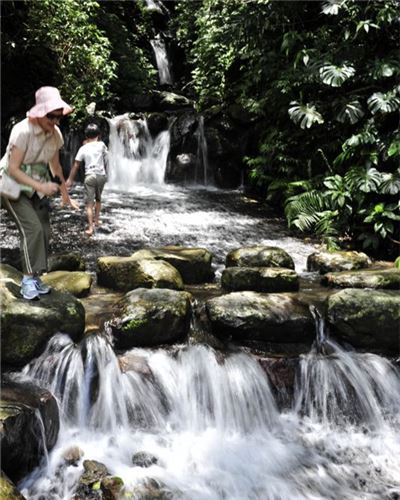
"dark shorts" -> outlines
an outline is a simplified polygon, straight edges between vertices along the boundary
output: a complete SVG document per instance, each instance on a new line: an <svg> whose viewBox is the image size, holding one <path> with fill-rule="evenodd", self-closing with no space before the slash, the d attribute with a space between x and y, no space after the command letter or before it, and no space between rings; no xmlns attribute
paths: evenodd
<svg viewBox="0 0 400 500"><path fill-rule="evenodd" d="M100 202L103 189L107 179L106 175L98 175L92 174L85 177L84 185L85 191L85 203L92 203L95 201Z"/></svg>

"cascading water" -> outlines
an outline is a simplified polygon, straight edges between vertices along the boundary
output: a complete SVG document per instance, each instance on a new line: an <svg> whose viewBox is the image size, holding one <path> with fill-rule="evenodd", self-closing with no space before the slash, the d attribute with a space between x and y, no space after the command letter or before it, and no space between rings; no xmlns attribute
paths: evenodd
<svg viewBox="0 0 400 500"><path fill-rule="evenodd" d="M197 133L198 139L197 162L195 174L195 183L207 185L211 184L209 177L208 150L207 143L204 130L204 117L200 115L199 120Z"/></svg>
<svg viewBox="0 0 400 500"><path fill-rule="evenodd" d="M110 129L109 148L110 168L108 188L128 192L134 189L139 185L151 185L155 186L164 184L164 180L170 141L169 130L161 131L154 139L151 135L145 119L132 119L126 114L109 120Z"/></svg>
<svg viewBox="0 0 400 500"><path fill-rule="evenodd" d="M104 464L111 474L123 479L125 487L123 498L142 498L134 495L139 486L155 479L167 497L188 500L223 500L360 499L377 500L393 498L400 492L400 417L400 376L392 364L377 356L344 352L338 345L334 354L324 358L314 350L302 360L294 410L279 414L265 374L256 360L243 352L222 355L205 346L177 346L174 351L134 349L127 354L141 360L142 370L123 371L121 358L117 358L106 335L91 335L76 347L66 336L59 334L52 339L43 355L25 368L16 378L21 380L32 379L51 390L59 401L62 421L58 443L44 463L19 485L27 499L71 499L83 469L83 459L96 460ZM132 463L132 455L143 451L153 458L149 468ZM71 447L80 450L80 457L76 465L66 463L64 456Z"/></svg>
<svg viewBox="0 0 400 500"><path fill-rule="evenodd" d="M160 84L162 85L167 84L171 85L172 81L165 43L160 34L157 34L155 38L152 40L150 42L155 54L156 60L159 76Z"/></svg>

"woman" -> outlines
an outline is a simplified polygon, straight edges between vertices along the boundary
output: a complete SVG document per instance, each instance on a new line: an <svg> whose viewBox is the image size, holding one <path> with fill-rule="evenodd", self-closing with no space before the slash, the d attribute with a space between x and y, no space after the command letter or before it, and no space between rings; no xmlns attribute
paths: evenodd
<svg viewBox="0 0 400 500"><path fill-rule="evenodd" d="M35 94L36 104L27 113L27 118L16 124L12 129L6 153L8 160L8 174L16 180L21 186L21 195L16 201L2 198L2 205L9 213L16 223L20 234L20 242L23 277L21 285L21 295L28 300L32 300L50 292L50 288L41 281L39 276L47 270L47 261L50 229L49 224L49 212L47 198L54 195L60 190L62 202L76 209L80 208L68 195L59 158L59 150L63 145L64 141L58 125L62 117L73 111L71 107L61 99L58 89L46 86L39 89ZM51 181L50 173L49 166L51 173L58 183Z"/></svg>

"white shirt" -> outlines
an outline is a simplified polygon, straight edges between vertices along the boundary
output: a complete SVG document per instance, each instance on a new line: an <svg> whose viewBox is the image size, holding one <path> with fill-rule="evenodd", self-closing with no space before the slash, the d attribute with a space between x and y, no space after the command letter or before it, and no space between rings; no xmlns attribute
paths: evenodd
<svg viewBox="0 0 400 500"><path fill-rule="evenodd" d="M80 162L84 161L85 167L85 175L106 175L107 163L107 157L108 153L106 145L101 141L92 141L82 146L78 151L75 158L76 161Z"/></svg>

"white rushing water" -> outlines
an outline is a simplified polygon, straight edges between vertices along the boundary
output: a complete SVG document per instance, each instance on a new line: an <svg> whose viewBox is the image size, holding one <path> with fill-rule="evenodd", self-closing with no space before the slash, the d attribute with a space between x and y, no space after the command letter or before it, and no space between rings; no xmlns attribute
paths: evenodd
<svg viewBox="0 0 400 500"><path fill-rule="evenodd" d="M160 84L172 84L172 80L167 53L164 41L158 33L155 38L150 41L152 47L156 58L157 68L158 68Z"/></svg>
<svg viewBox="0 0 400 500"><path fill-rule="evenodd" d="M45 463L19 485L27 499L70 499L83 469L82 460L89 459L104 463L111 474L122 478L128 493L152 478L173 498L188 500L303 499L388 499L400 491L400 378L394 367L385 359L369 354L348 353L336 347L333 354L325 358L314 351L303 358L293 410L279 413L266 376L255 359L242 352L222 356L206 346L184 346L174 351L135 349L128 354L141 364L141 370L123 372L119 361L105 336L90 336L77 347L63 334L52 339L45 353L24 370L19 378L32 378L55 393L60 405L62 422L58 443ZM145 451L157 460L149 468L132 464L132 455ZM63 455L72 446L80 447L83 454L77 465L66 465Z"/></svg>

